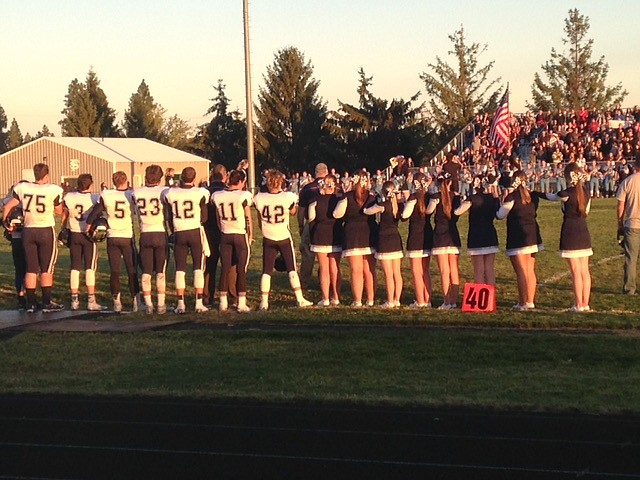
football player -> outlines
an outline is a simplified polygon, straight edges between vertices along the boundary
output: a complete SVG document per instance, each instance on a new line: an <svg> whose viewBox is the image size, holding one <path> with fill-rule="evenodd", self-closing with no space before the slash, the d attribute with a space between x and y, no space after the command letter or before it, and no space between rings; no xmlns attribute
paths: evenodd
<svg viewBox="0 0 640 480"><path fill-rule="evenodd" d="M151 293L152 289L151 281L152 273L156 273L157 305L157 313L162 314L166 313L166 270L168 253L167 238L167 230L165 226L167 215L163 196L168 189L163 183L164 175L162 168L158 165L150 165L145 170L145 186L134 189L133 199L140 227L139 249L142 269L141 282L142 292L147 314L151 314L154 310Z"/></svg>
<svg viewBox="0 0 640 480"><path fill-rule="evenodd" d="M257 194L254 199L254 204L258 214L259 225L263 234L263 267L260 285L261 291L260 310L269 310L269 295L271 284L271 276L274 269L278 253L282 256L288 273L290 284L294 292L299 307L304 307L312 305L311 301L306 300L303 295L297 270L293 245L293 241L289 227L291 215L295 215L297 211L298 196L291 192L282 191L285 184L285 176L277 170L269 170L266 174L266 184L267 192Z"/></svg>
<svg viewBox="0 0 640 480"><path fill-rule="evenodd" d="M26 262L22 240L22 228L24 224L24 217L21 205L19 205L14 207L7 219L7 223L13 223L14 228L11 231L5 230L5 237L10 241L11 245L12 256L15 272L14 279L14 283L17 295L18 304L17 306L19 310L25 310L27 306L26 301L24 281L26 270ZM13 185L2 202L3 208L6 203L13 198ZM23 183L27 180L22 180L18 183Z"/></svg>
<svg viewBox="0 0 640 480"><path fill-rule="evenodd" d="M245 190L246 180L246 174L241 170L234 170L229 173L227 189L213 193L211 200L216 207L218 220L221 232L220 253L222 269L220 285L220 296L219 311L225 311L229 308L227 295L229 279L228 275L233 265L234 256L237 261L237 271L236 286L238 297L237 311L241 313L251 311L246 302L246 283L250 249L250 244L253 238L253 231L250 208L252 204L252 194Z"/></svg>
<svg viewBox="0 0 640 480"><path fill-rule="evenodd" d="M14 188L13 196L5 205L3 209L3 221L5 221L13 209L20 204L23 210L24 220L24 226L22 236L26 262L25 286L27 299L27 312L32 313L37 310L36 288L39 273L42 292L42 312L53 312L63 310L64 306L51 300L51 295L55 264L57 260L58 247L55 229L55 215L62 215L62 201L63 191L61 187L50 183L49 166L43 163L37 163L33 168L35 182L18 183ZM14 228L8 224L7 228L10 232Z"/></svg>
<svg viewBox="0 0 640 480"><path fill-rule="evenodd" d="M174 235L175 280L178 302L175 312L181 314L186 312L185 300L187 255L191 254L193 265L193 279L196 298L195 303L195 311L199 313L209 311L203 304L204 275L205 261L210 252L202 224L206 222L208 213L207 206L210 195L206 188L195 186L196 170L192 167L185 167L182 172L180 186L169 188L165 194L165 203L168 207L171 227Z"/></svg>
<svg viewBox="0 0 640 480"><path fill-rule="evenodd" d="M97 303L95 295L96 271L98 263L98 252L97 245L85 233L87 218L100 197L92 192L93 179L90 173L82 173L77 180L77 190L66 194L63 199L63 205L62 226L69 229L68 245L70 250L70 261L71 265L70 276L71 310L76 310L80 308L79 296L80 270L85 270L85 283L88 295L87 308L90 312L103 310L103 306Z"/></svg>
<svg viewBox="0 0 640 480"><path fill-rule="evenodd" d="M107 234L107 251L110 268L110 288L113 301L113 308L115 312L121 312L123 308L121 297L120 275L121 271L121 258L124 262L127 273L129 290L132 297L133 311L136 312L142 308L142 304L136 266L136 259L137 255L134 238L132 217L133 213L132 192L129 188L128 178L125 172L120 171L113 173L112 180L115 188L102 191L98 202L87 219L86 231L90 232L92 223L104 213L109 226Z"/></svg>

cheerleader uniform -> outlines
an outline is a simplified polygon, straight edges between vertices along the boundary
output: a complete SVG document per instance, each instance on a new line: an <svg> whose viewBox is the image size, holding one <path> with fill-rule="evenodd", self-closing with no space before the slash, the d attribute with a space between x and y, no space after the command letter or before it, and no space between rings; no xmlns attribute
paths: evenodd
<svg viewBox="0 0 640 480"><path fill-rule="evenodd" d="M338 202L336 195L319 195L314 202L310 203L308 213L310 225L310 251L320 253L334 253L342 251L342 221L334 219L333 212Z"/></svg>
<svg viewBox="0 0 640 480"><path fill-rule="evenodd" d="M561 205L563 212L563 221L561 229L559 255L564 258L577 258L591 256L593 255L590 233L587 226L586 217L581 215L578 209L578 202L576 192L576 186L572 186L558 193L557 196L563 203ZM585 196L588 200L586 211L588 215L590 204L590 199L588 189L583 187L585 192Z"/></svg>
<svg viewBox="0 0 640 480"><path fill-rule="evenodd" d="M376 198L370 194L363 206L359 206L355 199L355 193L351 190L339 201L333 213L334 219L343 219L344 221L342 240L342 255L346 257L367 255L375 253L378 227L374 217L364 214L364 208L374 203Z"/></svg>
<svg viewBox="0 0 640 480"><path fill-rule="evenodd" d="M547 196L535 191L530 192L531 200L527 205L523 204L519 187L506 197L496 216L500 219L507 218L507 234L506 255L511 256L535 253L544 250L540 233L539 226L536 219L537 215L537 210L540 198Z"/></svg>
<svg viewBox="0 0 640 480"><path fill-rule="evenodd" d="M375 254L376 259L383 260L398 259L403 257L402 240L398 230L398 222L400 219L400 206L398 206L398 211L396 215L393 214L393 208L390 200L383 203L374 205L365 209L365 213L369 215L379 214L380 221L378 231L378 237L377 250Z"/></svg>
<svg viewBox="0 0 640 480"><path fill-rule="evenodd" d="M499 207L499 200L492 195L487 193L478 193L473 195L467 200L463 202L459 208L455 210L454 214L460 216L469 210L469 226L467 242L467 251L470 256L491 254L499 252L497 233L493 222Z"/></svg>
<svg viewBox="0 0 640 480"><path fill-rule="evenodd" d="M432 215L425 214L423 218L420 214L418 204L419 198L412 194L405 205L402 214L402 220L409 220L408 235L406 245L406 256L409 258L421 258L431 256L431 251L433 247L433 230L430 219ZM427 193L424 198L424 202L428 202L429 196Z"/></svg>
<svg viewBox="0 0 640 480"><path fill-rule="evenodd" d="M434 195L430 201L430 206L426 211L430 213L434 212L434 229L432 255L455 254L460 254L461 241L457 225L458 217L453 213L460 205L461 201L459 195L454 195L452 201L452 212L451 219L447 218L443 209L441 199L441 193L439 192Z"/></svg>

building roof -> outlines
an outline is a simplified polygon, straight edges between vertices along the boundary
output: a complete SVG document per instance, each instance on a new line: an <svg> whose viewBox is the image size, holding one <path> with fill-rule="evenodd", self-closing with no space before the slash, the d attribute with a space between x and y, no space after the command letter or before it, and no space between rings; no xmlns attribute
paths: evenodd
<svg viewBox="0 0 640 480"><path fill-rule="evenodd" d="M39 139L53 142L106 160L113 163L126 161L162 164L166 163L189 162L210 162L206 159L144 138L104 138L82 137L44 137Z"/></svg>

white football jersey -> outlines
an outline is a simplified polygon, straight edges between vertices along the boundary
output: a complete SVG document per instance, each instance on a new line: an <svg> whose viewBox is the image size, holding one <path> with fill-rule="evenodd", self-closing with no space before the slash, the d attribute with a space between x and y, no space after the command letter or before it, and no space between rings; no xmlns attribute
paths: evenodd
<svg viewBox="0 0 640 480"><path fill-rule="evenodd" d="M247 224L245 218L244 206L252 206L252 197L251 193L245 190L221 190L213 193L211 200L215 205L220 222L221 232L227 234L247 234Z"/></svg>
<svg viewBox="0 0 640 480"><path fill-rule="evenodd" d="M104 207L109 227L107 234L108 238L133 238L132 207L132 190L125 190L109 189L101 192L101 201Z"/></svg>
<svg viewBox="0 0 640 480"><path fill-rule="evenodd" d="M164 219L164 196L169 187L159 185L151 187L145 186L134 189L133 200L135 209L138 217L141 233L152 232L165 232Z"/></svg>
<svg viewBox="0 0 640 480"><path fill-rule="evenodd" d="M14 188L14 197L20 201L23 209L25 227L50 227L55 226L55 207L61 203L64 191L60 186L52 184L42 184L24 182L17 184Z"/></svg>
<svg viewBox="0 0 640 480"><path fill-rule="evenodd" d="M168 189L165 194L165 202L171 210L174 231L185 231L201 228L202 213L202 209L206 208L210 195L209 191L205 188L195 187L173 187Z"/></svg>
<svg viewBox="0 0 640 480"><path fill-rule="evenodd" d="M298 201L298 197L295 193L289 192L282 192L274 194L262 192L257 194L254 198L254 204L260 215L263 236L274 241L289 239L291 235L289 226L290 222L290 209L294 207Z"/></svg>
<svg viewBox="0 0 640 480"><path fill-rule="evenodd" d="M63 198L63 203L65 207L69 212L67 224L68 228L73 232L82 233L86 230L86 221L93 207L99 200L99 195L88 192L76 192L68 192Z"/></svg>

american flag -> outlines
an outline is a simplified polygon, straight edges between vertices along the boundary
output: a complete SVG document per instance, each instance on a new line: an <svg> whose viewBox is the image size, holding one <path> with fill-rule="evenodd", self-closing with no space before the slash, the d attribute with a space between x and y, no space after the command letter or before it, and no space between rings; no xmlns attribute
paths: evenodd
<svg viewBox="0 0 640 480"><path fill-rule="evenodd" d="M492 121L488 139L496 146L498 150L503 150L509 143L510 130L509 115L509 91L508 87L500 101Z"/></svg>

